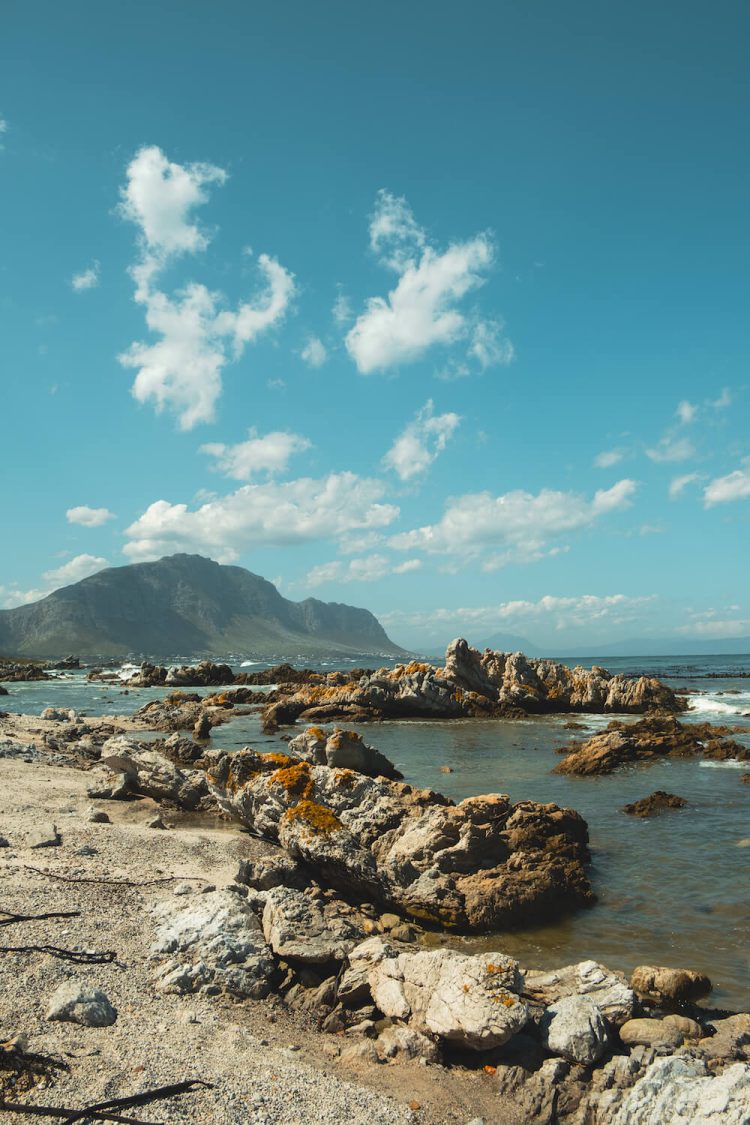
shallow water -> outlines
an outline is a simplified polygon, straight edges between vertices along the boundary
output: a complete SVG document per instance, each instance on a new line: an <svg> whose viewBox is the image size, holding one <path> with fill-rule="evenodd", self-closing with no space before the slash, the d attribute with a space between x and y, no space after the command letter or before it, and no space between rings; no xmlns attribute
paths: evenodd
<svg viewBox="0 0 750 1125"><path fill-rule="evenodd" d="M517 800L551 801L577 809L589 823L592 857L591 878L599 900L596 906L543 927L485 938L457 939L467 948L504 949L529 966L552 967L589 957L628 971L641 962L685 966L708 972L715 985L711 1003L747 1010L750 1006L750 964L748 957L750 912L750 787L741 783L739 763L703 763L693 760L675 760L624 769L604 777L578 778L553 773L556 747L606 726L607 716L572 716L588 729L574 732L563 729L570 716L511 721L485 720L384 722L357 727L367 740L391 758L410 783L438 789L456 800L479 793L502 792ZM164 689L129 689L87 683L81 674L63 680L6 685L12 694L0 700L2 709L38 713L46 706L69 706L93 714L129 714L149 699L164 696ZM706 664L685 669L670 657L671 686L687 686L691 691L688 720L741 723L750 706L749 682L741 677L697 682ZM231 749L250 744L266 750L280 739L262 734L258 717L245 715L215 730L212 745ZM622 806L659 788L687 798L689 807L644 820L622 814ZM732 657L727 673L748 670L750 659ZM646 669L647 662L631 661L634 670ZM736 737L750 747L750 733Z"/></svg>

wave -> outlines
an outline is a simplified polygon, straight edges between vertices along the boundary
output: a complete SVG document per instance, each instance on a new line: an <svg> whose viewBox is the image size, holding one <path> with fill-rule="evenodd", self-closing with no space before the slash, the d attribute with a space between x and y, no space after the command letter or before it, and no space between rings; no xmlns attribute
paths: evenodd
<svg viewBox="0 0 750 1125"><path fill-rule="evenodd" d="M716 695L709 693L702 695L689 696L689 708L691 712L702 714L735 715L743 715L750 711L750 693L745 692L731 697L732 703L724 697L720 698Z"/></svg>

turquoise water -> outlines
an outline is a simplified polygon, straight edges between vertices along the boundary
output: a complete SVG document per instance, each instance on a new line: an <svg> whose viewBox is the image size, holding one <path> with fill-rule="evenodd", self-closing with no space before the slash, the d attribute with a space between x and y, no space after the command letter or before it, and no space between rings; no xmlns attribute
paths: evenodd
<svg viewBox="0 0 750 1125"><path fill-rule="evenodd" d="M742 770L735 764L676 760L625 769L605 777L573 778L551 772L558 759L554 749L605 725L607 717L587 717L587 733L564 730L565 716L512 721L465 720L449 722L419 721L377 723L359 727L366 740L391 757L409 782L440 790L456 800L479 793L504 791L514 800L551 801L577 809L589 823L592 855L591 878L599 899L596 906L538 929L461 942L467 947L502 948L530 967L552 967L589 957L628 971L641 962L691 967L707 972L714 982L713 1003L747 1010L750 1006L750 963L747 956L750 924L750 787L740 782ZM60 680L7 686L11 694L0 699L2 709L38 713L46 706L70 706L91 714L130 713L149 699L164 696L164 689L130 689L87 683L81 674ZM703 680L712 658L702 658L691 667L670 658L659 671L671 673L666 682L690 689L691 710L685 718L740 723L750 708L750 681L736 674L750 668L750 658L720 658L723 680ZM278 737L263 736L257 716L244 716L214 730L213 745L231 750L250 743L263 750L282 745ZM689 806L645 821L624 815L621 807L659 788L687 798ZM608 661L611 670L657 670L651 661ZM750 747L750 734L737 737Z"/></svg>

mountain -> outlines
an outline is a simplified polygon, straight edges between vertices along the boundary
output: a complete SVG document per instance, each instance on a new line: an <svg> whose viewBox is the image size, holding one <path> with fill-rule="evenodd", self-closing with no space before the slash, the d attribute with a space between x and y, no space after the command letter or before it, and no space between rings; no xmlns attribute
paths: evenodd
<svg viewBox="0 0 750 1125"><path fill-rule="evenodd" d="M272 583L242 568L222 565L197 555L178 554L153 562L110 568L56 591L36 603L0 612L0 653L41 657L61 656L72 652L85 657L139 654L155 657L225 655L234 652L256 657L339 654L401 655L405 652L389 639L379 622L368 610L310 598L298 603L285 599Z"/></svg>
<svg viewBox="0 0 750 1125"><path fill-rule="evenodd" d="M570 650L562 654L567 656L594 657L669 656L680 657L718 655L750 655L750 635L741 637L712 639L683 637L663 637L635 638L607 643L602 642L596 646L586 645L569 646Z"/></svg>
<svg viewBox="0 0 750 1125"><path fill-rule="evenodd" d="M522 652L526 655L535 657L543 655L540 649L533 643L524 637L511 633L500 632L493 635L481 643L480 648L489 648L496 651L511 652Z"/></svg>

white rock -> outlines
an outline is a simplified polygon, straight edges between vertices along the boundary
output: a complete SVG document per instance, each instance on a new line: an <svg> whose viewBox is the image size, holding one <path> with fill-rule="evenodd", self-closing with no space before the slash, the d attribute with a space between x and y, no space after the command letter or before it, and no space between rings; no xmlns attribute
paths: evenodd
<svg viewBox="0 0 750 1125"><path fill-rule="evenodd" d="M105 993L80 981L70 981L61 985L52 997L45 1018L51 1021L68 1021L91 1027L103 1027L112 1025L117 1017L117 1011L111 1004Z"/></svg>
<svg viewBox="0 0 750 1125"><path fill-rule="evenodd" d="M715 1077L711 1076L702 1060L681 1056L672 1056L655 1061L648 1069L643 1077L626 1095L611 1118L611 1125L746 1125L750 1119L750 1067L740 1063L732 1065Z"/></svg>
<svg viewBox="0 0 750 1125"><path fill-rule="evenodd" d="M565 997L549 1007L545 1013L541 1024L543 1041L550 1052L583 1065L591 1065L601 1057L608 1045L608 1034L605 1020L595 1001L589 995Z"/></svg>
<svg viewBox="0 0 750 1125"><path fill-rule="evenodd" d="M327 903L321 898L307 894L295 888L276 886L266 892L262 920L265 938L275 953L282 958L293 958L312 964L344 959L347 953L360 942L363 934L362 929L338 915L336 905Z"/></svg>
<svg viewBox="0 0 750 1125"><path fill-rule="evenodd" d="M376 1041L376 1048L381 1058L386 1059L393 1059L399 1056L408 1059L420 1058L430 1061L435 1061L438 1056L438 1049L436 1044L426 1036L412 1028L401 1025L393 1025L382 1032Z"/></svg>
<svg viewBox="0 0 750 1125"><path fill-rule="evenodd" d="M590 996L608 1021L617 1026L632 1018L635 1000L634 992L630 987L624 974L610 970L595 961L588 960L553 971L530 971L526 973L524 989L527 994L546 1004L553 1004L567 996L580 995Z"/></svg>

